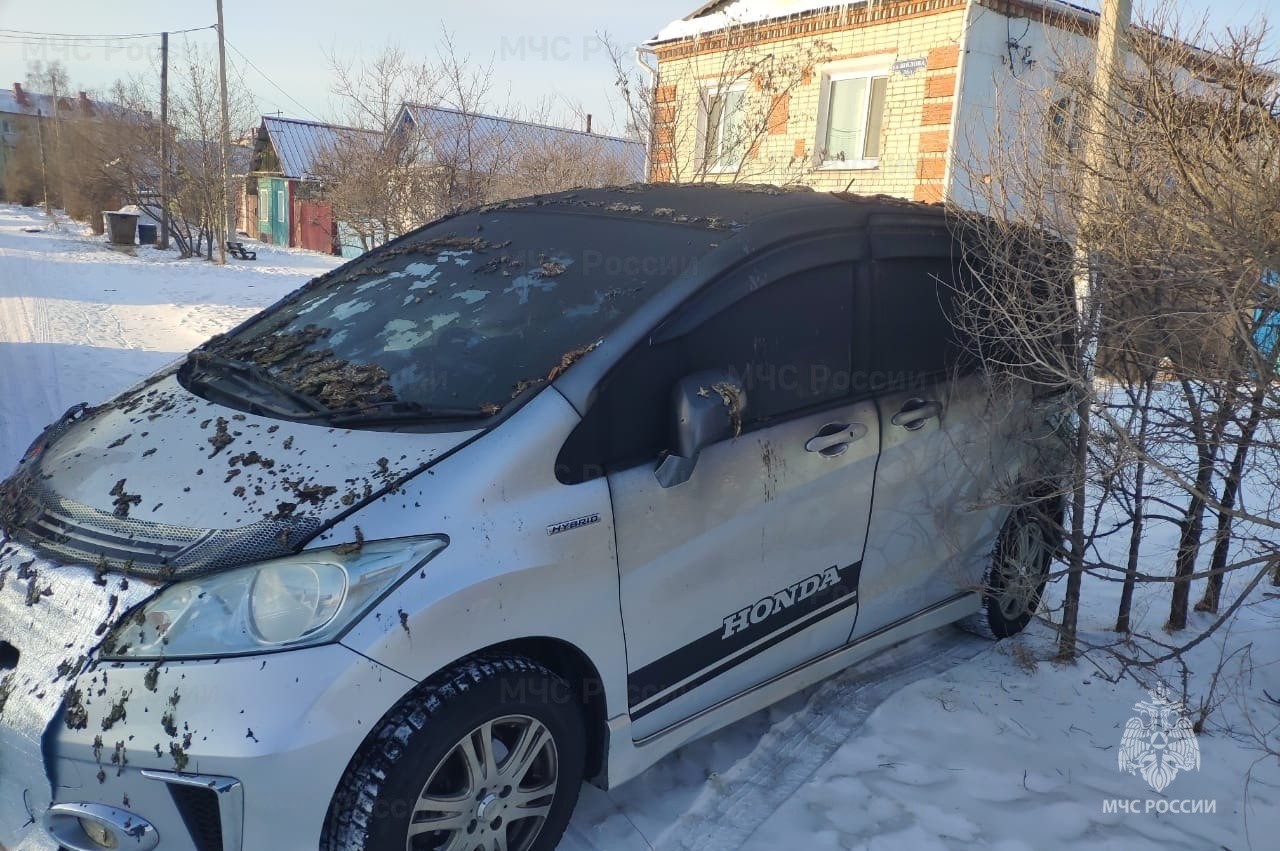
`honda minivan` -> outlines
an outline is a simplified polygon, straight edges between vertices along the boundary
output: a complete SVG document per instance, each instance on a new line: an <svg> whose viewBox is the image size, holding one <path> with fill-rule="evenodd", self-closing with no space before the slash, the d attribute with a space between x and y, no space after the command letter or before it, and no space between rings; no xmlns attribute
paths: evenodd
<svg viewBox="0 0 1280 851"><path fill-rule="evenodd" d="M1063 440L1062 394L1033 381L996 395L955 307L976 267L942 207L766 187L635 186L567 193L494 204L437 221L328 273L108 402L71 409L32 444L0 496L0 847L188 851L554 849L586 779L606 787L624 782L676 748L909 637L960 620L998 639L1023 629L1037 608L1055 545Z"/></svg>

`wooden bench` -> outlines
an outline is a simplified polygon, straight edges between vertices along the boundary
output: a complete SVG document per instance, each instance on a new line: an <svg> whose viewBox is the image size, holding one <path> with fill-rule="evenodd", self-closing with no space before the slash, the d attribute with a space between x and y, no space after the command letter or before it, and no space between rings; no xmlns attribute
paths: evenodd
<svg viewBox="0 0 1280 851"><path fill-rule="evenodd" d="M246 250L242 242L234 241L228 241L226 244L230 253L235 257L246 260L256 260L256 251Z"/></svg>

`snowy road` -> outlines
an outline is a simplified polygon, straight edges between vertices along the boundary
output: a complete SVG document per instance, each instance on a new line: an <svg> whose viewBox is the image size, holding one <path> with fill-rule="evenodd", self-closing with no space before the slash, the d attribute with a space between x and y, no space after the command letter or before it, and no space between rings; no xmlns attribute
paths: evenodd
<svg viewBox="0 0 1280 851"><path fill-rule="evenodd" d="M0 399L0 465L7 470L42 427L77 402L98 402L270 303L314 275L336 266L337 259L309 253L270 251L260 261L219 268L198 260L181 261L154 249L138 248L136 255L115 252L98 238L85 239L81 225L51 223L35 210L0 206Z"/></svg>
<svg viewBox="0 0 1280 851"><path fill-rule="evenodd" d="M994 645L945 629L910 642L675 752L633 781L607 793L588 785L560 851L755 851L843 849L1021 851L1064 848L1169 850L1275 848L1266 837L1280 835L1280 763L1261 756L1244 733L1280 722L1276 708L1221 694L1207 736L1200 737L1201 766L1157 796L1139 778L1117 770L1116 753L1126 722L1145 692L1131 681L1107 682L1090 665L1058 666L1042 661L1052 656L1052 632L1039 624L1022 637ZM39 430L76 402L99 402L339 262L321 255L258 247L260 260L219 267L141 247L135 255L116 253L75 224L52 225L34 210L0 206L0 474L9 469ZM1280 660L1273 600L1262 599L1242 613L1233 629L1188 656L1193 695L1229 649L1248 644L1255 648L1250 694L1280 694ZM1090 640L1106 640L1115 602L1104 588L1085 601L1081 630ZM1212 813L1117 812L1107 801L1211 800ZM1157 630L1163 601L1156 586L1143 586L1134 614ZM1160 540L1146 550L1159 556Z"/></svg>

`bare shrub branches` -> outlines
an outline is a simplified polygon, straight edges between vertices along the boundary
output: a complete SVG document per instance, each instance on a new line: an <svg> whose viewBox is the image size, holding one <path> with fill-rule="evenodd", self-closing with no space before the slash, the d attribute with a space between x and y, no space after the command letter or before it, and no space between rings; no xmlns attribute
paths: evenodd
<svg viewBox="0 0 1280 851"><path fill-rule="evenodd" d="M1213 40L1201 29L1180 33L1168 14L1147 19L1130 34L1111 106L1095 91L1090 70L1092 41L1082 32L1051 31L1056 53L1037 75L993 79L997 102L990 128L968 128L973 159L958 164L965 194L995 222L973 240L980 247L970 259L985 287L963 313L967 330L992 374L1030 376L1043 385L1069 387L1084 403L1077 457L1079 490L1068 540L1068 591L1061 629L1064 659L1073 656L1077 641L1073 596L1085 575L1123 583L1115 629L1128 631L1137 586L1169 587L1168 634L1195 629L1186 639L1141 638L1161 651L1136 653L1127 642L1110 648L1130 665L1154 666L1178 656L1226 623L1280 559L1276 490L1280 445L1271 423L1280 414L1274 325L1280 313L1275 271L1280 269L1280 123L1272 58L1263 52L1267 34L1260 27ZM1035 273L1016 257L1038 250L1028 228L1041 229L1092 249L1074 259L1077 279L1088 283L1070 314L1043 303ZM1080 331L1073 357L1056 356L1058 336ZM1099 117L1088 140L1078 116L1091 110ZM1217 618L1194 619L1191 592L1196 584L1204 586L1196 610ZM1103 152L1095 170L1082 154L1090 142Z"/></svg>

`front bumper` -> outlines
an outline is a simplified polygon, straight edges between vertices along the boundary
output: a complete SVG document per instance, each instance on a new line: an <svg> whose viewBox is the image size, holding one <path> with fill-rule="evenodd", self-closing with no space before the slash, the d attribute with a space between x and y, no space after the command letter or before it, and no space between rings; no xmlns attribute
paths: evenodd
<svg viewBox="0 0 1280 851"><path fill-rule="evenodd" d="M150 663L89 662L73 684L82 697L72 712L59 712L62 693L73 685L63 676L52 700L32 701L50 672L47 666L30 670L24 651L19 666L24 690L22 723L12 727L9 705L0 716L0 808L12 800L29 802L1 811L0 845L12 851L40 851L49 846L42 831L27 822L39 822L51 799L59 803L103 804L137 814L156 830L164 851L205 851L214 835L220 839L215 851L317 848L326 810L350 758L380 717L414 685L413 681L338 644L249 657ZM0 606L0 640L19 616L34 617L25 610ZM63 567L36 580L54 586L53 600L62 594ZM62 643L87 620L67 618L58 637ZM84 651L96 644L96 619L82 630L95 638ZM23 747L10 750L10 739Z"/></svg>
<svg viewBox="0 0 1280 851"><path fill-rule="evenodd" d="M45 562L29 550L11 542L0 546L0 656L0 801L0 846L15 851L51 847L37 826L41 816L53 800L55 784L68 781L47 773L45 756L51 743L46 735L76 677L111 619L154 594L154 588L140 581L124 581L119 577L105 577L105 584L97 584L93 571L82 567L61 567Z"/></svg>

